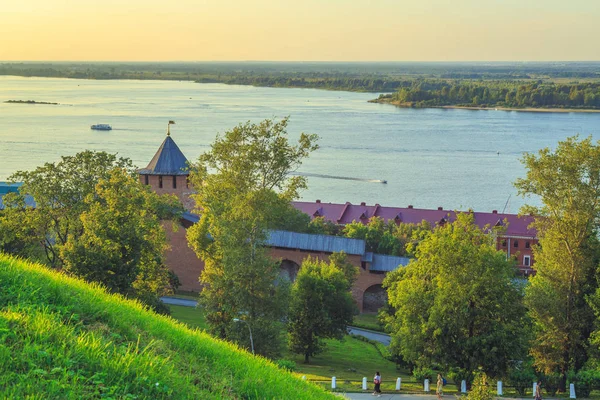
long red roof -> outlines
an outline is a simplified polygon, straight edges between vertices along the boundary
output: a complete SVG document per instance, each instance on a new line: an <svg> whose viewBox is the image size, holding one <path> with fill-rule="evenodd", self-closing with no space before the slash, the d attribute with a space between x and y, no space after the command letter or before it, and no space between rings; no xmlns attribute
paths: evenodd
<svg viewBox="0 0 600 400"><path fill-rule="evenodd" d="M415 208L411 205L405 208L380 206L379 204L371 205L361 204L355 205L348 202L343 204L317 202L306 202L296 201L292 203L295 208L311 216L310 218L323 217L327 220L337 224L344 225L354 221L367 223L370 218L375 216L383 218L386 222L391 221L398 223L419 223L424 220L435 226L441 222L452 222L456 217L456 212L462 211L445 210L440 207L436 210ZM480 227L502 225L506 227L506 236L527 237L536 238L536 230L528 227L535 219L531 216L520 216L513 214L503 214L494 210L493 212L473 212L476 224Z"/></svg>

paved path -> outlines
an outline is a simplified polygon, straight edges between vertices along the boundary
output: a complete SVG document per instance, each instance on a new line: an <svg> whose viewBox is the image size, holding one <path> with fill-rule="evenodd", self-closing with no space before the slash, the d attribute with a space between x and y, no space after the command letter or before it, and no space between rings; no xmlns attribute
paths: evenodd
<svg viewBox="0 0 600 400"><path fill-rule="evenodd" d="M377 341L385 345L385 346L389 346L391 340L389 335L382 333L363 329L354 327L348 327L349 333L365 337L371 340Z"/></svg>
<svg viewBox="0 0 600 400"><path fill-rule="evenodd" d="M404 394L382 393L380 397L374 396L370 393L348 393L344 395L346 399L357 400L379 399L384 400L433 400L437 399L437 396L433 395ZM454 396L447 395L443 397L449 400L453 400Z"/></svg>
<svg viewBox="0 0 600 400"><path fill-rule="evenodd" d="M189 307L196 307L197 305L197 301L193 300L185 299L170 297L161 297L161 301L166 304L177 305Z"/></svg>
<svg viewBox="0 0 600 400"><path fill-rule="evenodd" d="M390 336L386 334L354 327L348 327L348 332L351 334L362 336L367 338L371 340L377 341L389 347L390 341ZM162 301L167 304L183 306L190 307L197 307L197 301L188 299L184 299L172 297L161 297Z"/></svg>

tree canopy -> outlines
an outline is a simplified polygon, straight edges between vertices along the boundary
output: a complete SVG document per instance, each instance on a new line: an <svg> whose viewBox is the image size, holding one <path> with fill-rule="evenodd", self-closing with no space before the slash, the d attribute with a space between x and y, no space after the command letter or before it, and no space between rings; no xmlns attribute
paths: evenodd
<svg viewBox="0 0 600 400"><path fill-rule="evenodd" d="M165 234L160 224L161 219L175 219L183 209L180 203L174 196L159 196L138 181L130 160L103 152L84 151L73 156L62 157L58 163L48 163L31 171L19 171L10 178L23 181L19 195L9 196L8 207L0 217L0 225L11 233L9 242L17 254L42 261L51 266L91 281L102 283L111 291L138 298L157 309L161 307L157 298L169 289L169 272L163 261L163 254L167 247ZM25 208L24 195L31 195L36 203L34 208ZM39 249L44 249L41 257Z"/></svg>
<svg viewBox="0 0 600 400"><path fill-rule="evenodd" d="M477 227L471 214L458 214L455 222L439 226L420 243L416 251L416 260L412 260L408 266L389 273L384 282L393 312L386 320L392 336L392 349L407 362L419 367L438 365L447 371L454 367L465 371L468 379L472 378L472 373L480 369L494 376L501 376L508 367L509 360L519 359L525 352L527 342L525 312L520 288L514 282L514 266L503 253L496 250L494 236Z"/></svg>
<svg viewBox="0 0 600 400"><path fill-rule="evenodd" d="M316 135L301 134L296 145L289 144L286 131L288 118L279 121L265 120L258 124L247 123L239 125L216 139L209 152L201 155L190 176L190 180L197 193L193 195L201 220L187 231L189 243L205 264L200 280L204 286L201 294L201 301L205 307L211 330L221 337L235 340L246 346L249 342L246 328L232 320L242 315L255 334L255 351L265 355L276 354L280 349L280 322L287 309L288 285L278 280L279 262L270 258L264 245L268 229L279 227L286 216L293 214L290 203L306 185L305 178L299 176L289 177L289 173L297 168L316 146Z"/></svg>
<svg viewBox="0 0 600 400"><path fill-rule="evenodd" d="M357 273L357 268L348 263L344 253L333 254L330 263L309 258L304 261L292 288L289 314L288 319L289 347L292 352L304 355L306 364L312 356L319 354L325 347L323 339L328 338L341 339L346 333L347 326L352 322L355 306L350 290Z"/></svg>
<svg viewBox="0 0 600 400"><path fill-rule="evenodd" d="M588 301L598 287L596 276L599 258L598 229L600 218L600 143L594 144L590 138L580 140L575 136L560 142L555 150L543 149L536 154L526 154L522 161L527 170L527 176L515 182L521 196L537 195L542 201L542 207L525 207L523 211L537 215L535 226L538 232L539 244L533 248L535 260L536 275L531 279L525 298L535 329L535 338L531 350L535 366L545 374L560 373L562 377L561 385L564 390L568 370L580 370L588 358L588 341L594 327L594 316Z"/></svg>

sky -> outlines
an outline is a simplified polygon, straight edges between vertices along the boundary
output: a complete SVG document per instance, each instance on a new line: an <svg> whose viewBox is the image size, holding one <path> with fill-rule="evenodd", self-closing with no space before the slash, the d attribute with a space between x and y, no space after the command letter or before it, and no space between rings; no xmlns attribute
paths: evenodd
<svg viewBox="0 0 600 400"><path fill-rule="evenodd" d="M600 0L282 0L0 0L0 61L237 61L254 60L285 61L513 61L600 60Z"/></svg>

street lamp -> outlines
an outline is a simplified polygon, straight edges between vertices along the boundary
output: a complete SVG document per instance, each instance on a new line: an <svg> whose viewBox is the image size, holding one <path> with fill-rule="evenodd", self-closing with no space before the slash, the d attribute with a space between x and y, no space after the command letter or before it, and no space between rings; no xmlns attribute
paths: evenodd
<svg viewBox="0 0 600 400"><path fill-rule="evenodd" d="M252 332L249 323L246 321L238 318L234 318L233 321L236 322L243 322L247 324L249 330L251 347L252 352L253 356L255 354L254 351L253 341Z"/></svg>

